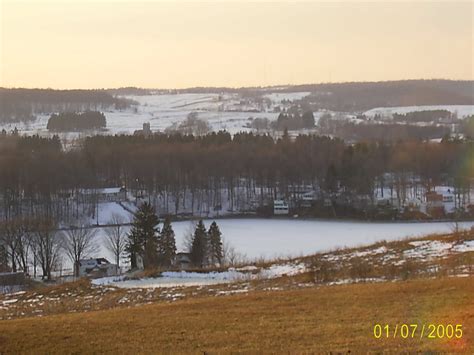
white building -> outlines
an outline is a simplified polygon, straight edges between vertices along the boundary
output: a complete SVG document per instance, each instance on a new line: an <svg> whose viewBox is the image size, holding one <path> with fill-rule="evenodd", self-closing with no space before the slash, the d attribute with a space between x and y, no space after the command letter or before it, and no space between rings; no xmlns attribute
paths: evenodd
<svg viewBox="0 0 474 355"><path fill-rule="evenodd" d="M274 205L274 215L288 215L289 213L289 207L287 203L283 200L274 200L273 207Z"/></svg>

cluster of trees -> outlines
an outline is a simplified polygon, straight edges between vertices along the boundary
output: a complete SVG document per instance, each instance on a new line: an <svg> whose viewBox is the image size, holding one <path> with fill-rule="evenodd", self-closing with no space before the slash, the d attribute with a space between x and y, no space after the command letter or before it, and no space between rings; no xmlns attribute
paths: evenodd
<svg viewBox="0 0 474 355"><path fill-rule="evenodd" d="M197 267L204 267L208 265L222 265L224 255L223 253L222 234L215 220L207 230L202 220L200 219L195 228L194 234L189 242L189 253L192 264Z"/></svg>
<svg viewBox="0 0 474 355"><path fill-rule="evenodd" d="M312 111L305 111L302 115L296 110L289 111L280 113L277 119L273 124L273 128L280 131L289 130L296 130L308 128L313 128L315 125L315 121L314 116Z"/></svg>
<svg viewBox="0 0 474 355"><path fill-rule="evenodd" d="M36 276L36 270L39 266L42 271L42 278L46 280L52 280L52 271L62 263L62 255L66 256L72 263L75 276L79 276L79 261L94 254L98 249L97 243L95 242L96 230L88 227L75 227L62 231L58 230L58 225L53 219L29 218L17 218L0 222L0 252L4 257L0 262L4 269L9 269L14 272L21 271L30 275L30 266L32 266L34 276Z"/></svg>
<svg viewBox="0 0 474 355"><path fill-rule="evenodd" d="M104 128L106 127L106 118L104 114L100 112L94 111L86 111L81 113L71 112L67 112L56 114L52 114L49 119L47 125L47 129L51 131L61 131L65 132L70 131L77 131L97 129Z"/></svg>
<svg viewBox="0 0 474 355"><path fill-rule="evenodd" d="M122 98L118 98L103 90L63 90L41 89L12 89L0 88L0 122L15 122L33 120L35 115L56 112L79 112L89 110L104 110L109 108L122 109L126 109L137 102Z"/></svg>
<svg viewBox="0 0 474 355"><path fill-rule="evenodd" d="M170 266L172 263L176 254L175 235L168 217L164 222L161 232L158 227L159 221L158 217L153 206L148 203L143 203L135 214L131 230L128 236L128 240L126 246L126 250L130 256L131 268L136 269L139 265L139 261L141 260L145 269L155 268L161 266Z"/></svg>
<svg viewBox="0 0 474 355"><path fill-rule="evenodd" d="M397 122L409 122L413 123L420 122L437 122L444 119L449 119L455 121L457 120L457 117L448 110L427 110L423 111L419 111L409 112L404 114L394 113L392 116L393 120Z"/></svg>
<svg viewBox="0 0 474 355"><path fill-rule="evenodd" d="M131 268L135 269L142 264L145 269L151 269L159 267L169 267L173 265L176 254L176 247L175 234L172 227L170 218L168 217L164 220L163 227L159 230L159 219L154 208L151 204L145 202L140 207L135 214L131 230L128 234L128 239L125 246L125 250L130 257ZM214 221L207 232L202 219L197 224L193 234L188 243L190 258L193 266L202 268L208 265L212 265L221 264L223 260L223 249L220 229Z"/></svg>
<svg viewBox="0 0 474 355"><path fill-rule="evenodd" d="M52 272L56 269L61 268L63 255L70 260L73 267L74 276L79 276L79 261L96 254L99 249L97 241L97 229L83 226L69 228L62 230L58 229L58 225L52 218L18 218L0 221L0 270L20 271L31 275L31 266L35 277L37 267L41 267L43 280L52 280ZM127 238L126 230L123 225L125 221L119 215L114 215L109 223L111 227L105 228L105 248L114 255L116 265L120 270L120 260L125 255Z"/></svg>
<svg viewBox="0 0 474 355"><path fill-rule="evenodd" d="M85 139L82 146L74 150L63 151L58 138L0 136L0 212L7 218L22 215L48 216L61 220L76 216L77 207L68 195L83 188L126 186L129 190L143 192L154 206L159 206L153 196L170 198L171 206L166 199L160 213L177 213L179 206L190 205L193 212L199 210L203 204L224 205L235 210L242 201L253 201L262 205L266 200L289 196L289 186L309 185L329 197L336 187L343 194L372 194L374 187L383 185L401 191L409 184L403 177L408 173L420 177L421 184L426 187L447 184L467 189L473 176L474 142L467 140L444 140L440 143L418 141L366 142L347 144L340 139L308 135L300 135L293 140L285 136L276 140L269 136L240 133L232 136L224 131L201 136L155 134L148 138L137 136L96 136ZM383 179L386 172L398 177L387 186Z"/></svg>
<svg viewBox="0 0 474 355"><path fill-rule="evenodd" d="M462 129L462 133L469 139L474 139L474 115L468 117L463 120Z"/></svg>
<svg viewBox="0 0 474 355"><path fill-rule="evenodd" d="M33 258L33 265L35 271L38 264L41 267L44 279L50 280L52 276L51 273L58 260L59 253L61 246L59 236L55 230L55 223L50 219L37 219L17 218L17 219L0 222L0 248L5 258L4 262L9 263L12 271L22 271L28 274L31 255Z"/></svg>
<svg viewBox="0 0 474 355"><path fill-rule="evenodd" d="M190 112L185 120L179 123L175 123L168 127L165 131L169 134L174 134L178 133L184 135L189 135L200 136L205 135L212 131L211 127L207 121L203 120L198 117L198 113L193 111L194 112Z"/></svg>

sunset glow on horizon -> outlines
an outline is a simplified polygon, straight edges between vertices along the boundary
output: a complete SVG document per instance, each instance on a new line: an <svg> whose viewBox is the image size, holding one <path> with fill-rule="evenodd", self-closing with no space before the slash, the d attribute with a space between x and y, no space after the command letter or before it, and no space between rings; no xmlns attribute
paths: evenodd
<svg viewBox="0 0 474 355"><path fill-rule="evenodd" d="M0 87L103 88L130 86L154 88L181 88L199 86L223 86L232 87L353 81L372 81L439 78L473 80L473 2L347 2L317 1L285 2L249 1L218 2L150 1L139 2L125 1L22 1L0 0Z"/></svg>

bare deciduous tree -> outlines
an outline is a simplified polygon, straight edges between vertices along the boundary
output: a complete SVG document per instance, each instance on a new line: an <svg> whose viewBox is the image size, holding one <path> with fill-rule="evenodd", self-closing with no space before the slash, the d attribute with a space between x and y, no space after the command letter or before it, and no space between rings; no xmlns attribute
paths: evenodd
<svg viewBox="0 0 474 355"><path fill-rule="evenodd" d="M106 238L105 241L105 246L114 256L115 260L118 270L120 270L120 258L125 252L127 244L127 234L123 224L125 220L123 217L117 214L113 214L111 219L107 224L114 225L105 229Z"/></svg>
<svg viewBox="0 0 474 355"><path fill-rule="evenodd" d="M55 223L51 220L41 220L36 223L33 236L34 250L36 251L36 257L40 264L43 272L43 279L51 280L51 273L59 255L61 243L58 234L55 230Z"/></svg>
<svg viewBox="0 0 474 355"><path fill-rule="evenodd" d="M222 264L226 266L236 266L236 265L244 263L246 260L245 255L238 252L236 250L230 243L224 240L222 240Z"/></svg>
<svg viewBox="0 0 474 355"><path fill-rule="evenodd" d="M0 244L2 244L6 253L7 258L10 260L11 266L11 270L16 273L17 269L17 260L18 238L19 230L17 222L18 221L12 220L10 221L5 221L0 224Z"/></svg>
<svg viewBox="0 0 474 355"><path fill-rule="evenodd" d="M67 255L74 264L74 274L76 277L79 276L79 261L84 258L90 256L97 251L97 245L94 240L96 235L96 230L88 228L81 227L69 230L63 233L63 237L62 246L65 251Z"/></svg>

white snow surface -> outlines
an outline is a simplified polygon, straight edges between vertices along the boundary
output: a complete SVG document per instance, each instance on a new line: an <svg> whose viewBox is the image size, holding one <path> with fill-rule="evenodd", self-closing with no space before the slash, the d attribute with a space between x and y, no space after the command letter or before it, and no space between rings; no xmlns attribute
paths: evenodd
<svg viewBox="0 0 474 355"><path fill-rule="evenodd" d="M106 225L111 223L113 217L117 216L125 223L130 223L133 219L133 215L128 211L122 207L119 203L115 202L105 202L99 204L98 213L96 218L90 218L90 225L97 224L97 216L98 218L98 225ZM133 204L129 203L124 203L129 210L133 211L137 209Z"/></svg>
<svg viewBox="0 0 474 355"><path fill-rule="evenodd" d="M413 223L383 223L348 221L313 220L277 219L221 219L217 221L223 235L224 240L229 243L239 252L244 254L249 258L259 258L294 257L332 250L337 248L348 247L355 247L372 244L384 240L389 241L412 237L418 237L430 234L439 234L451 232L451 223L439 222ZM184 235L189 228L190 222L174 222L173 227L176 234L178 250L184 250ZM461 228L468 228L474 226L474 222L466 222L461 224ZM207 228L213 220L203 220Z"/></svg>
<svg viewBox="0 0 474 355"><path fill-rule="evenodd" d="M303 272L307 269L304 264L285 263L287 264L276 264L264 269L260 270L260 272L255 274L242 272L232 268L227 271L221 272L189 272L185 271L175 272L163 272L160 277L152 278L147 278L132 280L124 280L123 277L110 277L91 280L94 285L109 285L124 288L158 288L200 286L226 283L249 280L259 278L274 278L286 275L289 276Z"/></svg>
<svg viewBox="0 0 474 355"><path fill-rule="evenodd" d="M458 252L474 252L474 240L469 240L471 241L466 241L461 244L455 245L452 249L453 251Z"/></svg>
<svg viewBox="0 0 474 355"><path fill-rule="evenodd" d="M404 222L390 223L347 221L317 220L233 218L216 220L222 233L223 240L244 257L251 260L259 258L267 259L294 257L309 255L319 252L324 252L345 247L357 247L372 244L384 240L389 241L398 240L410 237L419 237L431 234L438 234L449 233L453 230L450 222L426 222L414 223ZM194 222L188 221L171 223L176 237L177 251L185 251L186 237ZM112 256L105 246L105 233L103 228L98 228L97 241L100 247L95 256L107 258L113 260ZM459 227L467 229L474 226L474 222L462 222ZM210 219L203 221L207 229L213 220Z"/></svg>
<svg viewBox="0 0 474 355"><path fill-rule="evenodd" d="M447 255L454 245L451 243L438 241L436 240L434 241L430 240L428 241L418 241L410 242L409 244L415 247L415 248L404 251L404 256L410 258L426 258L437 257Z"/></svg>

